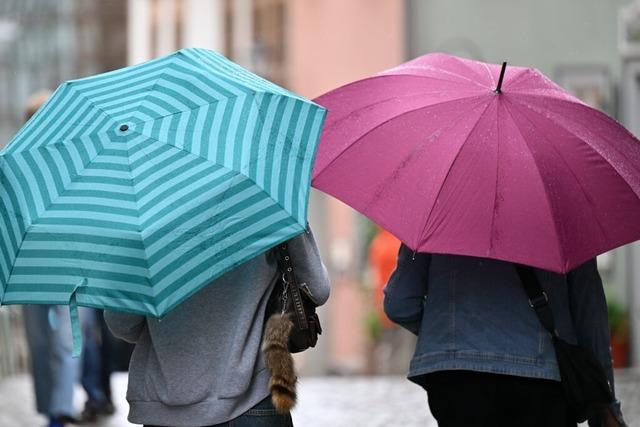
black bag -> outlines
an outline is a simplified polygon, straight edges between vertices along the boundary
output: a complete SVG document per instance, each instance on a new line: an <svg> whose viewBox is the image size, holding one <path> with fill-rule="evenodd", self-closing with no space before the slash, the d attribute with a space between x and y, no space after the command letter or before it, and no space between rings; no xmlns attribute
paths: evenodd
<svg viewBox="0 0 640 427"><path fill-rule="evenodd" d="M561 383L569 406L577 422L583 422L592 417L596 416L604 409L614 402L614 398L610 383L601 364L590 351L582 347L568 343L561 338L556 330L553 314L546 294L542 289L532 267L516 264L517 271L529 299L529 304L535 311L542 325L551 334L561 377Z"/></svg>
<svg viewBox="0 0 640 427"><path fill-rule="evenodd" d="M318 304L314 302L312 293L306 283L298 283L295 276L295 272L286 242L274 248L273 252L278 262L279 271L275 278L276 283L267 304L266 314L267 318L276 313L288 314L293 324L288 346L291 353L298 353L315 346L322 329L316 311Z"/></svg>

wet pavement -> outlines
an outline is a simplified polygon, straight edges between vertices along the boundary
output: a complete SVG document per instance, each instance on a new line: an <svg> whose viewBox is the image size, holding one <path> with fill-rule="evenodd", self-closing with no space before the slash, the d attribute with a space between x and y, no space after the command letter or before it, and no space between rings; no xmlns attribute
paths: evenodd
<svg viewBox="0 0 640 427"><path fill-rule="evenodd" d="M425 394L420 388L400 377L305 377L300 380L299 389L300 396L298 406L293 414L294 422L297 427L391 427L436 427L437 425L429 413ZM45 419L33 412L33 398L30 378L25 375L0 380L0 427L38 427L46 425ZM640 371L619 371L617 375L617 390L623 402L623 408L630 427L640 427ZM124 427L133 425L126 421L127 404L124 398L126 387L126 374L117 374L112 378L117 410L116 414L93 424L83 424L89 427ZM80 388L76 394L76 407L82 409L84 395Z"/></svg>

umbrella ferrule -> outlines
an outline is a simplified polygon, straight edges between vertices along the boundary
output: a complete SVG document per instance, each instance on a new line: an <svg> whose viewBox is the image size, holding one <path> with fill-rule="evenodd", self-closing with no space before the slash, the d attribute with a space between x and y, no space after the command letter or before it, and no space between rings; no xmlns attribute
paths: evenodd
<svg viewBox="0 0 640 427"><path fill-rule="evenodd" d="M501 71L498 83L496 89L493 91L498 94L501 93L501 89L506 69L507 64L506 60L505 62L503 62Z"/></svg>

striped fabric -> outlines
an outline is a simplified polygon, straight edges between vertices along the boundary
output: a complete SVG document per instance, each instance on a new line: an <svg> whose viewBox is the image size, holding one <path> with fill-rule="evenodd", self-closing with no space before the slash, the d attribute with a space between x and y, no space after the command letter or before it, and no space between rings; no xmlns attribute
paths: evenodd
<svg viewBox="0 0 640 427"><path fill-rule="evenodd" d="M0 154L0 300L3 304L38 303L69 304L72 297L80 305L125 311L159 317L224 272L305 230L311 168L326 110L249 72L216 53L201 49L187 49L143 64L63 84L33 118L19 132Z"/></svg>

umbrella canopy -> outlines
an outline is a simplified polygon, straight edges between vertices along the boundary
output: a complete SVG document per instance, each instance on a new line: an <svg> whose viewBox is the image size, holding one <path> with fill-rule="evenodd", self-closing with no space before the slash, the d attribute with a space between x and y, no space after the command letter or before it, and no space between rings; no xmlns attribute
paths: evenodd
<svg viewBox="0 0 640 427"><path fill-rule="evenodd" d="M3 304L27 303L74 304L160 316L226 271L305 230L311 170L325 109L254 75L216 53L201 49L187 49L143 64L64 83L32 119L19 132L0 154L0 299Z"/></svg>
<svg viewBox="0 0 640 427"><path fill-rule="evenodd" d="M500 91L496 91L502 67L443 54L428 54L374 76L340 87L314 100L329 109L313 174L313 185L347 203L399 237L407 245L417 251L486 257L527 264L562 273L601 253L640 238L640 142L613 119L574 98L535 69L507 66Z"/></svg>

